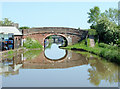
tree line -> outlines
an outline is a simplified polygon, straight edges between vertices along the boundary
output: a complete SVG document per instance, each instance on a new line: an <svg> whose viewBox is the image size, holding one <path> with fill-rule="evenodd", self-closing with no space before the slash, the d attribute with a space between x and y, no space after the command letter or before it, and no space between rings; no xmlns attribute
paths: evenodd
<svg viewBox="0 0 120 89"><path fill-rule="evenodd" d="M0 26L14 26L14 22L13 22L7 18L2 18L4 19L0 21ZM20 29L29 29L31 27L25 26L21 27L18 28Z"/></svg>
<svg viewBox="0 0 120 89"><path fill-rule="evenodd" d="M87 14L88 14L88 18L89 18L87 22L91 24L90 29L95 29L100 42L104 42L104 43L116 45L114 44L119 45L120 45L120 25L118 25L118 19L120 18L118 18L120 11L118 9L108 8L110 9L103 11L105 12L101 12L100 8L96 6L93 8L91 8Z"/></svg>

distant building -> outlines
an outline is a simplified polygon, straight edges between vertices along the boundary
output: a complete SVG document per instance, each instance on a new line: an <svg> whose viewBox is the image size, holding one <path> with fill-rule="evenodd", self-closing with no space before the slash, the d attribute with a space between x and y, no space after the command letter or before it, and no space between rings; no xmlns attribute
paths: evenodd
<svg viewBox="0 0 120 89"><path fill-rule="evenodd" d="M15 23L12 25L18 29L19 28L19 24L17 23Z"/></svg>
<svg viewBox="0 0 120 89"><path fill-rule="evenodd" d="M0 26L0 38L2 41L1 46L2 44L2 47L3 51L6 46L6 50L9 49L13 48L11 49L18 48L21 46L22 42L22 34L16 27L8 26ZM3 48L3 46L4 46L4 47Z"/></svg>

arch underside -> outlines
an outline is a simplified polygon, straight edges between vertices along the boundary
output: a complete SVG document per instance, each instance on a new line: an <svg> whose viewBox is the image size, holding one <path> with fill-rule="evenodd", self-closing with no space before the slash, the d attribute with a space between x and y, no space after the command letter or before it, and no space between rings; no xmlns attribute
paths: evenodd
<svg viewBox="0 0 120 89"><path fill-rule="evenodd" d="M58 46L60 47L64 47L68 46L68 41L65 35L61 34L49 34L46 36L45 37L43 40L43 42L45 42L45 39L50 36L53 36L54 35L63 37L64 40L66 40L66 42L64 46ZM45 45L46 44L44 44L44 45Z"/></svg>

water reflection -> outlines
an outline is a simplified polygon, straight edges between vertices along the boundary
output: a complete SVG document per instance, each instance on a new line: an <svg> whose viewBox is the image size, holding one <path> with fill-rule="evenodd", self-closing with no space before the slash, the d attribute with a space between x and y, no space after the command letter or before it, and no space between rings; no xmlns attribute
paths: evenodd
<svg viewBox="0 0 120 89"><path fill-rule="evenodd" d="M27 69L25 68L34 69L51 69L55 68L53 69L60 68L67 68L77 66L88 64L88 60L85 59L85 57L75 53L71 51L67 51L67 55L64 55L66 56L58 60L53 60L49 59L44 56L44 51L42 51L38 57L37 55L37 57L30 60L26 60L25 59L24 64L23 68Z"/></svg>
<svg viewBox="0 0 120 89"><path fill-rule="evenodd" d="M0 64L1 68L0 66L1 74L3 74L3 76L8 77L6 76L19 74L19 70L21 66L22 68L23 62L23 61L21 57L22 57L22 54L19 54L12 57L13 58L6 57L2 58L2 60Z"/></svg>
<svg viewBox="0 0 120 89"><path fill-rule="evenodd" d="M61 49L58 47L62 45L60 44L58 44L54 43L50 45L52 46L48 49L45 49L45 56L49 59L54 60L63 59L61 58L65 57L66 53L67 54L66 50L62 49Z"/></svg>
<svg viewBox="0 0 120 89"><path fill-rule="evenodd" d="M22 55L24 55L23 59L26 60L30 60L35 58L40 55L40 54L42 50L30 50L26 52Z"/></svg>
<svg viewBox="0 0 120 89"><path fill-rule="evenodd" d="M68 86L66 83L71 83L68 85L73 86L85 86L86 88L86 85L90 87L91 86L116 86L117 88L118 78L118 70L119 66L110 62L105 61L98 58L94 57L90 54L92 56L87 57L87 54L83 55L85 54L77 53L72 51L68 51L66 57L61 60L57 61L48 60L44 55L44 51L38 50L30 50L26 52L19 54L19 53L15 55L11 58L5 57L3 57L1 62L0 64L3 76L3 86L12 86L12 85L10 81L12 81L14 86L14 83L16 83L21 86L23 86L19 84L23 84L23 83L27 85L28 83L31 87L33 85L39 86L41 84L46 84L48 80L48 78L46 78L46 74L48 72L51 77L52 77L52 79L51 81L55 82L59 82L60 81L64 82L64 84L60 86ZM58 72L59 72L59 75L57 76L61 76L62 75L61 79L58 80L58 77L54 78ZM35 83L30 80L33 79L33 78L37 80L35 81L38 81L38 83ZM22 81L28 80L28 82L24 82ZM42 78L45 80L42 80L38 78ZM52 82L51 83L49 81L49 84L53 85L52 84ZM54 75L50 75L51 73L52 72L53 74ZM23 78L23 80L20 80L20 78ZM10 76L10 75L14 75L14 76ZM84 76L84 78L82 77L80 76ZM29 84L30 83L32 83L32 85ZM33 74L30 76L28 75ZM49 72L47 71L51 71L51 72ZM15 76L16 74L18 76ZM13 79L14 77L14 81ZM41 80L41 82L39 81ZM56 86L55 84L54 86ZM31 70L28 70L29 69ZM37 69L39 70L36 70ZM36 76L33 76L34 75ZM31 77L32 75L32 78ZM22 82L19 82L20 81ZM44 81L46 82L43 82Z"/></svg>
<svg viewBox="0 0 120 89"><path fill-rule="evenodd" d="M103 80L107 81L111 84L115 82L118 82L118 66L114 64L109 62L96 59L92 60L89 61L91 67L92 68L88 69L89 74L90 73L89 77L90 75L89 79L91 83L97 86L103 81L101 80Z"/></svg>

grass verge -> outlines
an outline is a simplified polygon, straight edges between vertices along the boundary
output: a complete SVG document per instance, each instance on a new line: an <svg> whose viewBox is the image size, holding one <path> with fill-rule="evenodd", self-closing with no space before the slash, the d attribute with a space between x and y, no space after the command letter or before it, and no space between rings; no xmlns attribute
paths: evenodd
<svg viewBox="0 0 120 89"><path fill-rule="evenodd" d="M23 46L28 49L41 48L42 48L42 45L36 40L30 39L32 38L27 38L26 41L25 41Z"/></svg>

